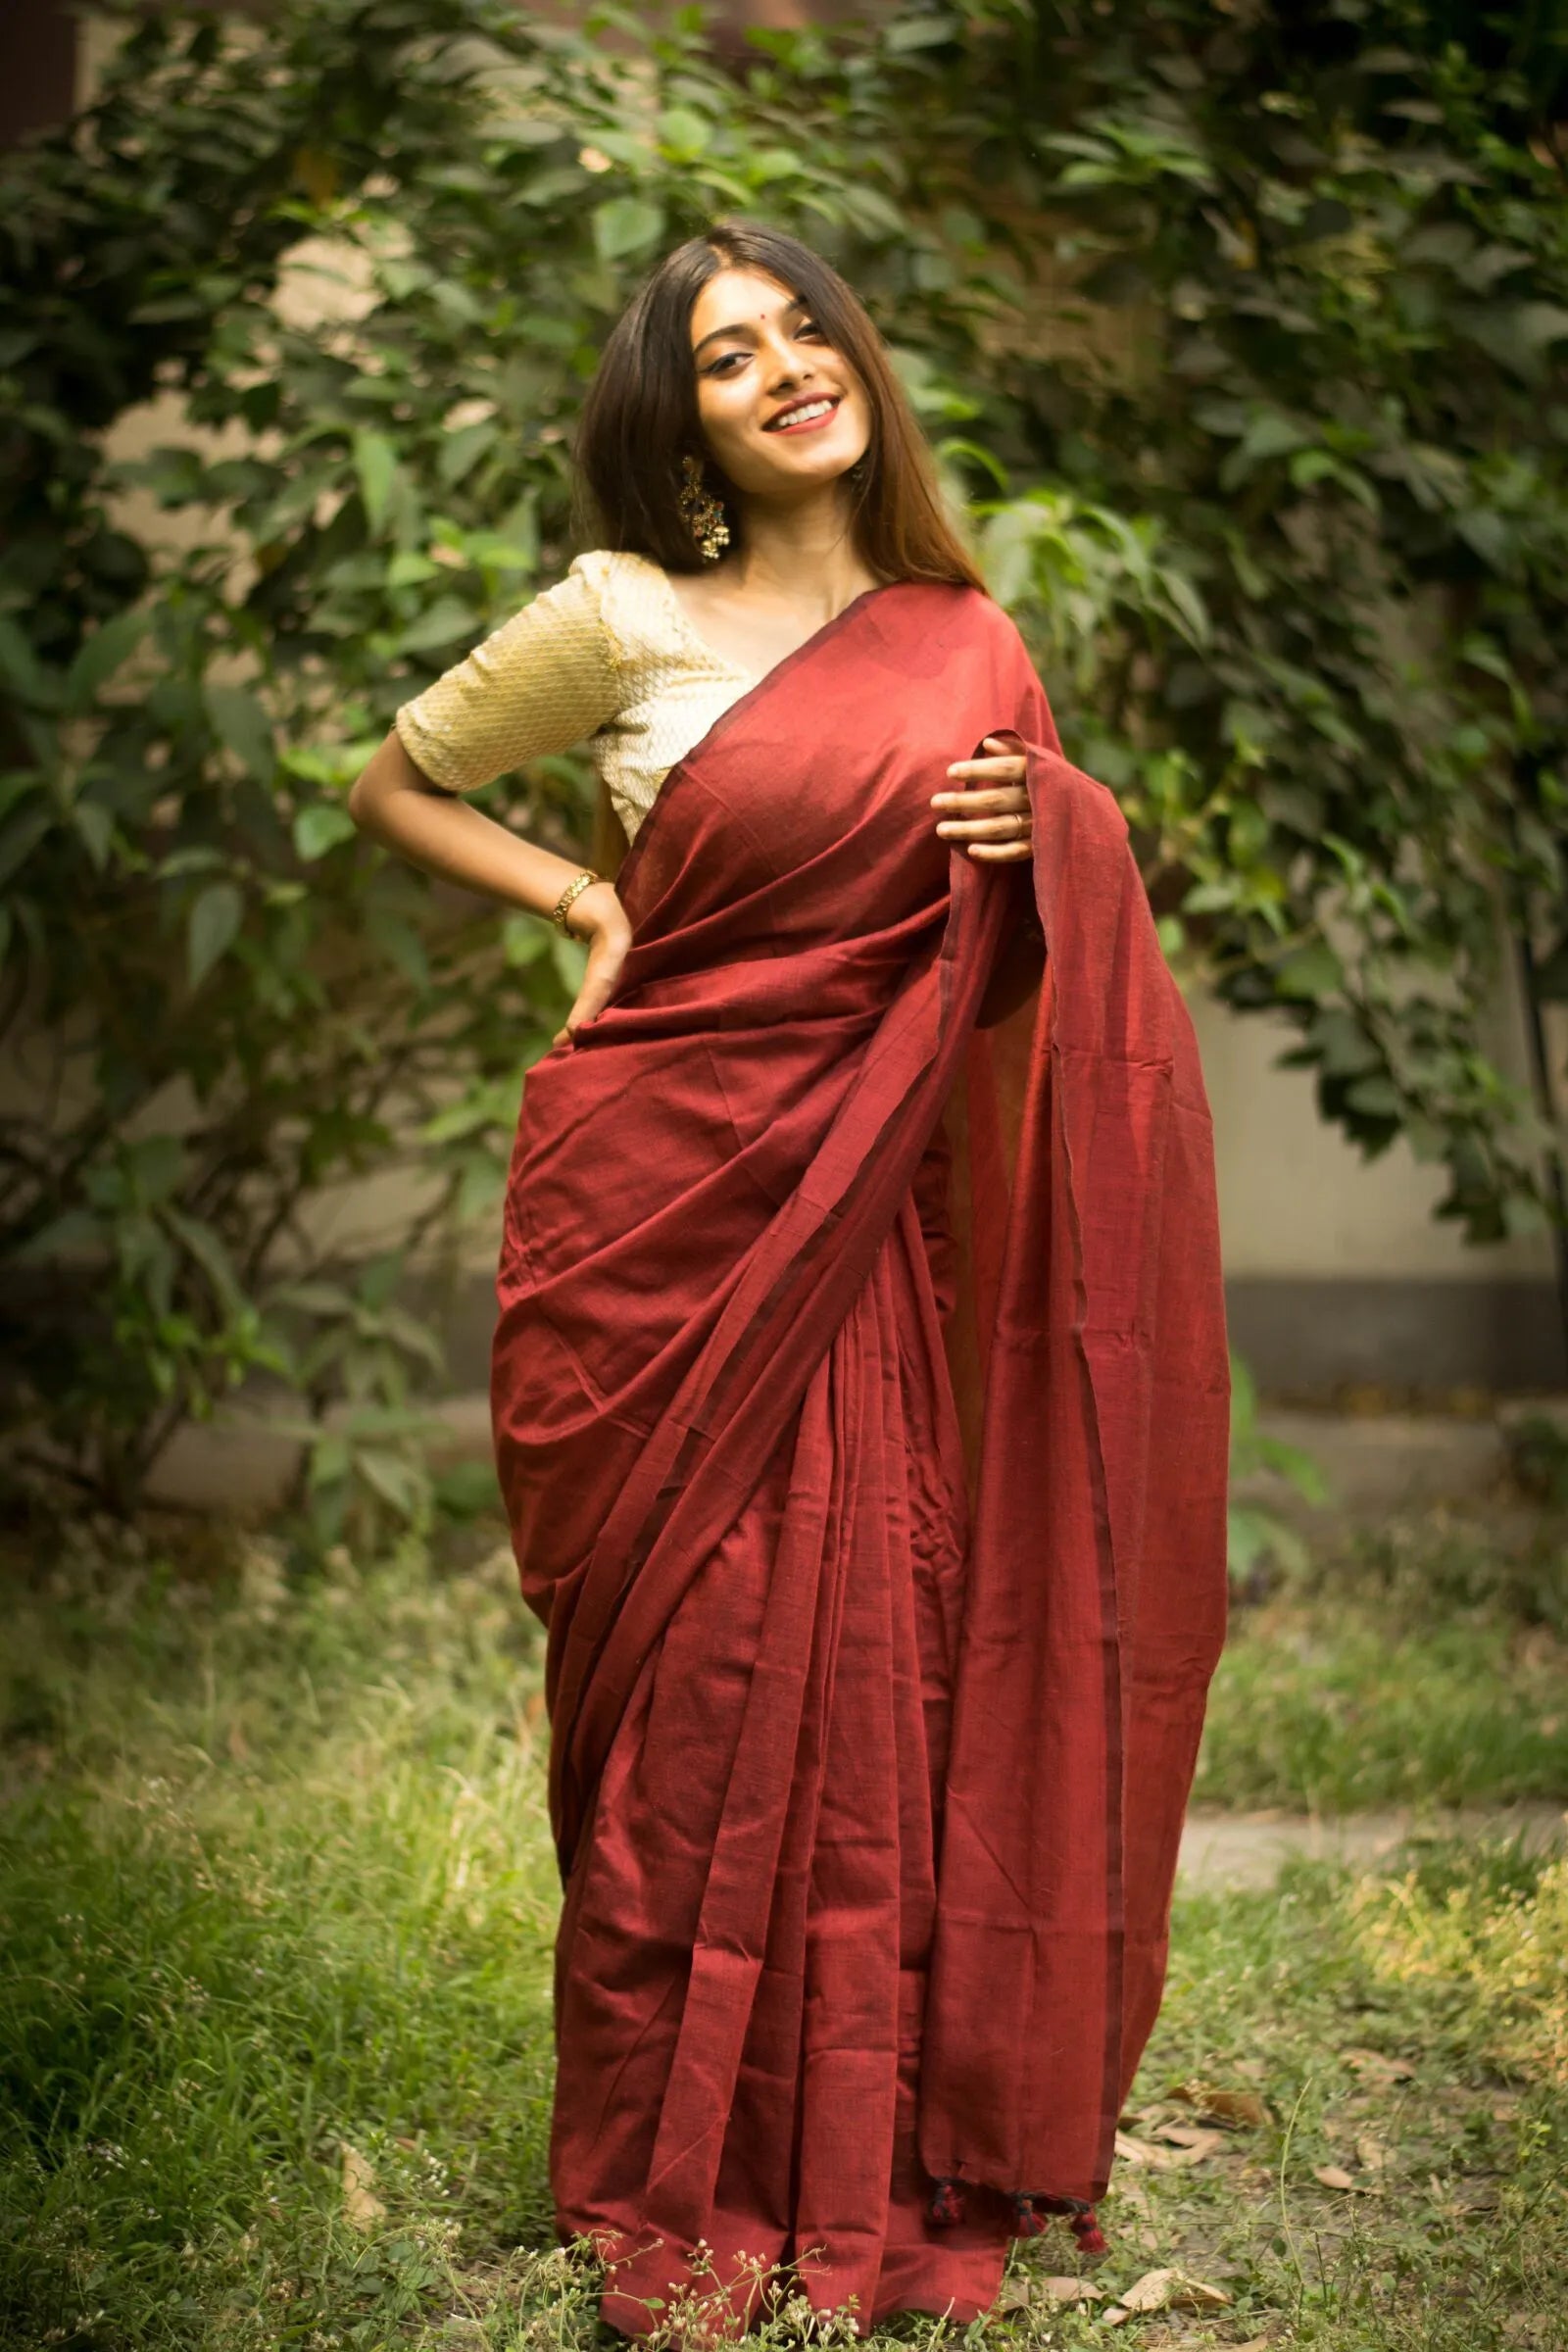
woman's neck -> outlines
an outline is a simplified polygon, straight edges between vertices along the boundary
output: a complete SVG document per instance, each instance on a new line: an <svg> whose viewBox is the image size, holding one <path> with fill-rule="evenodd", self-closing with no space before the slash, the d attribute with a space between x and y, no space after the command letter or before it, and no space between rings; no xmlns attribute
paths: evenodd
<svg viewBox="0 0 1568 2352"><path fill-rule="evenodd" d="M743 547L725 570L732 591L760 604L788 605L821 618L829 618L878 579L857 549L847 507L835 488L817 498L782 509L749 501L742 516Z"/></svg>

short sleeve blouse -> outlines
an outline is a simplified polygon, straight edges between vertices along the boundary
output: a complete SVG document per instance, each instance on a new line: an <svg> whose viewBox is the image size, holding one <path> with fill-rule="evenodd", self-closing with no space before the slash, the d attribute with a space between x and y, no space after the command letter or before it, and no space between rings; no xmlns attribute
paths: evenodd
<svg viewBox="0 0 1568 2352"><path fill-rule="evenodd" d="M395 714L396 730L412 760L435 783L454 792L469 792L534 758L586 742L629 840L634 836L668 771L755 680L705 642L690 625L662 568L639 555L599 549L576 558L564 580L541 594Z"/></svg>

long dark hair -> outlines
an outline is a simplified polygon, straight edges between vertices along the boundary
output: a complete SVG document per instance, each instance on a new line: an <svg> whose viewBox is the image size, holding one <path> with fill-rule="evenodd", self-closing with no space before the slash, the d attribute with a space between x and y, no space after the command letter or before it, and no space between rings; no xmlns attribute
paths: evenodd
<svg viewBox="0 0 1568 2352"><path fill-rule="evenodd" d="M944 513L929 451L867 311L838 272L800 240L761 224L726 218L670 252L647 280L612 331L586 398L573 447L579 484L579 524L585 541L649 557L670 571L699 570L702 562L677 503L685 455L700 458L707 485L724 499L732 534L738 543L740 527L734 489L703 445L690 336L691 314L702 287L723 268L746 266L772 278L805 304L829 343L856 372L866 393L872 427L864 460L850 483L856 543L865 564L885 578L985 584Z"/></svg>

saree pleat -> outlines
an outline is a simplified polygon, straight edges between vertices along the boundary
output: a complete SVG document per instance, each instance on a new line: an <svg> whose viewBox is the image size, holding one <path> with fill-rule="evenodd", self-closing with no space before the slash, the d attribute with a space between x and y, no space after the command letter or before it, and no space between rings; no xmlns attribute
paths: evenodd
<svg viewBox="0 0 1568 2352"><path fill-rule="evenodd" d="M1043 697L1008 622L972 591L902 585L861 600L743 699L669 778L620 876L635 942L612 1006L530 1073L506 1200L493 1367L496 1450L526 1597L547 1621L552 1812L565 1889L556 1963L558 2072L551 2167L561 2230L594 2236L610 2264L604 2316L636 2334L699 2273L742 2322L769 2266L794 2263L813 2304L974 2316L995 2300L1019 2193L1089 2198L1102 2189L1119 2099L1157 2004L1174 1845L1223 1604L1223 1349L1200 1078L1108 794L1061 760ZM1038 850L1032 894L937 844L926 805L947 760L1005 727L1027 746ZM1049 979L985 1030L1032 906L1044 936ZM967 2184L967 2208L932 2209L933 2180Z"/></svg>
<svg viewBox="0 0 1568 2352"><path fill-rule="evenodd" d="M649 2326L651 2300L669 2291L670 2250L707 2240L721 2279L739 2276L744 2257L794 2261L867 2314L952 2293L952 2261L966 2272L966 2305L983 2309L1001 2280L1001 2237L966 2251L931 2244L915 2149L915 2082L935 1891L935 1814L962 1550L962 1494L956 1423L932 1425L929 1345L936 1315L922 1234L910 1201L808 1386L797 1424L753 1501L679 1604L613 1744L601 1801L613 1801L621 1831L612 1847L598 1841L573 1886L562 1942L561 2070L554 2157L558 2178L592 2177L612 2192L566 2209L566 2227L601 2238L615 2265L605 2316L625 2328ZM606 2096L601 2069L573 2062L603 2045L608 2030L636 2056ZM611 1952L620 1955L613 2025L603 2010ZM689 1691L701 1676L705 1720L693 1723Z"/></svg>

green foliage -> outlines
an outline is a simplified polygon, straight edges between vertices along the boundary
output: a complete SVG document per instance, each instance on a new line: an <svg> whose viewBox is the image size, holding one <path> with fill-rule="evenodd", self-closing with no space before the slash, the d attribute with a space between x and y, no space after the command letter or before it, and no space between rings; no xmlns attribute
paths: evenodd
<svg viewBox="0 0 1568 2352"><path fill-rule="evenodd" d="M1026 332L981 331L989 408L969 431L1036 482L996 510L1004 582L1042 644L1077 758L1116 786L1135 823L1173 953L1188 947L1230 1002L1291 1022L1325 1114L1373 1153L1401 1134L1449 1178L1443 1209L1479 1240L1541 1222L1543 1127L1480 1049L1481 1015L1496 980L1500 916L1553 940L1563 928L1565 699L1557 644L1568 573L1568 213L1560 152L1533 105L1562 67L1552 46L1417 0L1344 0L1304 10L1163 4L1010 13L942 58L954 119L987 126L967 199L993 252L1009 229ZM976 372L951 339L948 363L963 381Z"/></svg>
<svg viewBox="0 0 1568 2352"><path fill-rule="evenodd" d="M1314 1507L1328 1500L1328 1484L1316 1457L1260 1427L1255 1384L1249 1367L1233 1354L1231 1358L1231 1400L1227 1566L1233 1588L1245 1588L1254 1572L1272 1562L1297 1574L1305 1569L1308 1553L1300 1532L1270 1503L1284 1489Z"/></svg>
<svg viewBox="0 0 1568 2352"><path fill-rule="evenodd" d="M353 838L343 796L397 705L564 566L568 551L564 448L597 347L649 260L720 210L760 213L812 237L863 288L1056 696L1069 750L1123 796L1169 948L1239 1005L1284 1017L1329 1115L1373 1152L1400 1134L1448 1171L1446 1210L1481 1239L1539 1219L1541 1128L1477 1044L1504 905L1538 927L1544 991L1557 981L1564 701L1554 651L1566 578L1568 217L1555 151L1531 121L1515 61L1470 53L1435 0L1342 0L1308 11L1119 1L1087 17L1007 0L891 15L867 32L754 30L744 53L708 46L697 11L658 35L618 9L564 29L492 0L320 0L248 24L138 13L95 108L9 163L0 183L0 471L13 527L0 561L0 1026L58 1072L0 1132L0 1250L17 1378L8 1407L101 1494L128 1503L172 1428L253 1376L295 1389L317 1438L309 1489L322 1537L430 1506L423 1473L393 1470L438 1370L428 1335L397 1306L405 1271L467 1219L495 1215L522 1071L557 1027L575 965L546 929L429 884ZM335 1263L320 1205L399 1166L425 1179L421 1209L356 1279ZM550 759L492 789L490 808L537 838L576 847L589 807L583 763ZM162 444L117 463L104 436L151 403Z"/></svg>

